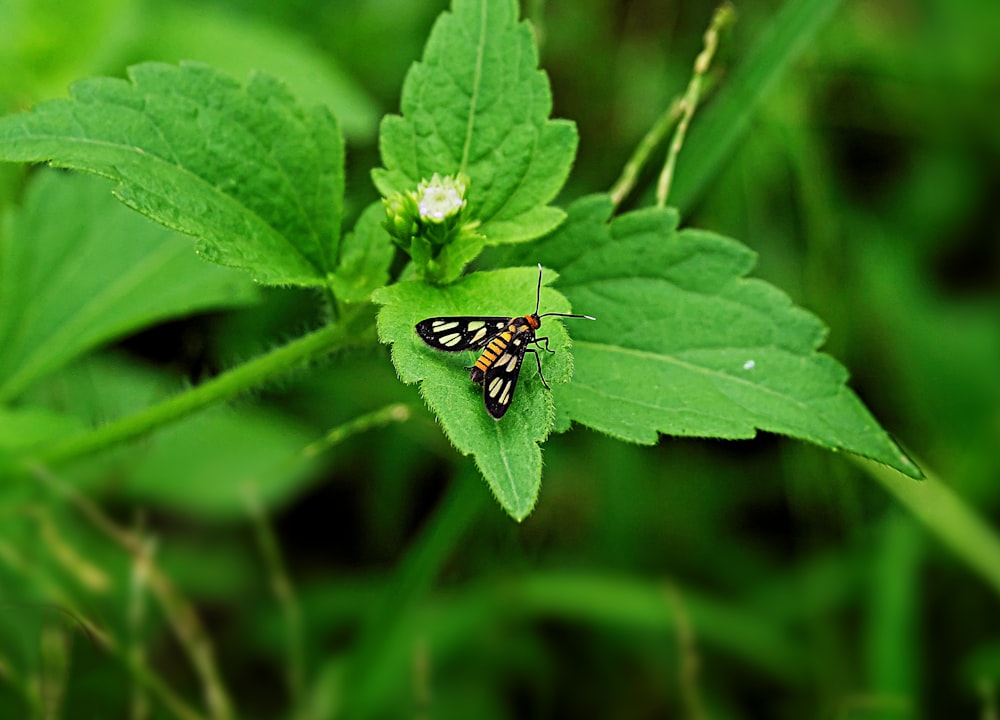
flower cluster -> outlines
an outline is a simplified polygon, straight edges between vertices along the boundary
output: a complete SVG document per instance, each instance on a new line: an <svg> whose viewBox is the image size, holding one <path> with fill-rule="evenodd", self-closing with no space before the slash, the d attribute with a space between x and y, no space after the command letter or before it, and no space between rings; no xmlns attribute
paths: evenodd
<svg viewBox="0 0 1000 720"><path fill-rule="evenodd" d="M435 173L430 180L422 180L415 190L396 193L382 200L386 210L386 219L384 225L396 244L410 255L420 274L435 276L434 267L444 248L458 241L466 241L478 237L475 232L478 222L465 220L465 211L467 206L466 193L469 181L468 177L461 173L454 177Z"/></svg>

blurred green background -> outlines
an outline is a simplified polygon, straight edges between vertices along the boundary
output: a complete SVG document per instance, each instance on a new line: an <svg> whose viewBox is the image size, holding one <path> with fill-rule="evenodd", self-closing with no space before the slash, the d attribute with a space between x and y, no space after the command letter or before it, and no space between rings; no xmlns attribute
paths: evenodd
<svg viewBox="0 0 1000 720"><path fill-rule="evenodd" d="M108 515L150 542L155 564L201 614L235 718L544 718L997 718L1000 675L1000 608L996 589L959 559L848 458L771 435L743 443L664 438L656 448L629 447L583 429L550 440L538 508L518 526L497 507L471 463L451 450L414 390L398 383L384 347L369 347L302 371L229 407L214 409L56 477L90 496ZM1000 4L993 0L787 1L737 4L739 20L722 42L712 86L680 160L675 194L685 223L731 235L760 253L758 273L831 326L826 349L852 370L852 386L887 429L993 525L1000 516L1000 106ZM348 207L354 218L376 195L367 174L376 165L380 115L397 111L402 80L445 2L424 0L297 0L285 3L158 0L0 0L0 109L10 113L63 94L71 81L147 60L202 59L242 79L253 68L282 77L303 100L330 104L348 140ZM76 507L48 489L7 487L0 495L0 717L50 717L181 718L137 680L143 666L193 708L202 708L204 671L195 671L135 561ZM638 140L685 85L714 6L708 2L536 0L521 8L535 20L558 116L576 120L582 142L564 200L610 187ZM316 295L271 288L253 306L170 322L129 337L35 384L19 399L89 422L123 416L322 323ZM359 433L307 462L297 453L326 431L392 402L409 406L411 418ZM38 169L1 166L0 211L15 212ZM129 644L111 653L59 609L69 609ZM248 485L274 529L247 509ZM267 549L276 539L291 586ZM98 228L111 206L79 220Z"/></svg>

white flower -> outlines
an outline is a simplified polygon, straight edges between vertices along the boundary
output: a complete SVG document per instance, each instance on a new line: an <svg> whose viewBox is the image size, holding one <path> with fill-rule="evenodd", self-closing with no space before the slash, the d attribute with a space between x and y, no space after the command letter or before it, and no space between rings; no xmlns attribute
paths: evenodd
<svg viewBox="0 0 1000 720"><path fill-rule="evenodd" d="M466 189L466 184L461 179L456 179L449 176L443 178L436 172L430 181L422 181L417 189L417 201L420 218L425 221L436 223L440 223L462 211L466 204L464 196Z"/></svg>

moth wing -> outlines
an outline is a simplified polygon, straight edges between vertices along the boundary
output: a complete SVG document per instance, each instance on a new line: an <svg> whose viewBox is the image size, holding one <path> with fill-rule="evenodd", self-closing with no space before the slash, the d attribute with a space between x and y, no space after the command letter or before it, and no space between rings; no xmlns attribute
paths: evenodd
<svg viewBox="0 0 1000 720"><path fill-rule="evenodd" d="M417 334L426 344L435 349L448 352L459 352L480 349L508 326L511 321L511 317L473 316L447 316L426 319L416 324L415 329Z"/></svg>
<svg viewBox="0 0 1000 720"><path fill-rule="evenodd" d="M483 380L484 402L487 410L491 416L498 420L503 417L511 404L518 381L521 365L530 340L527 334L522 333L514 336L504 351L486 371Z"/></svg>

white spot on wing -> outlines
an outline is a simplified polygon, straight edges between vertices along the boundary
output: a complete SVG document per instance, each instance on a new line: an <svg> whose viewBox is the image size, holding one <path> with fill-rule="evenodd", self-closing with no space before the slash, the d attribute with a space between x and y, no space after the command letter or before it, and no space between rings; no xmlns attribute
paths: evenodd
<svg viewBox="0 0 1000 720"><path fill-rule="evenodd" d="M505 384L502 395L499 400L501 405L507 405L510 401L510 393L512 385L512 381L508 380Z"/></svg>
<svg viewBox="0 0 1000 720"><path fill-rule="evenodd" d="M503 382L501 378L497 377L492 380L489 386L488 390L490 397L495 398L500 390L500 388Z"/></svg>
<svg viewBox="0 0 1000 720"><path fill-rule="evenodd" d="M458 326L459 323L456 321L445 321L439 320L432 323L432 329L438 332L441 332L452 329Z"/></svg>
<svg viewBox="0 0 1000 720"><path fill-rule="evenodd" d="M460 342L462 337L460 333L451 333L451 334L441 337L440 340L442 344L450 347Z"/></svg>

